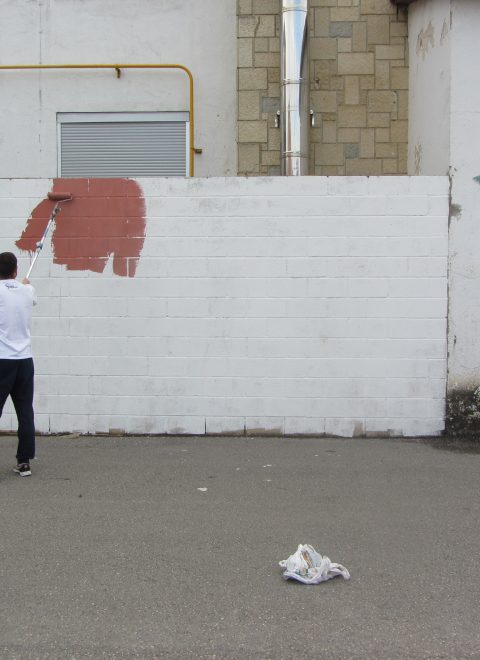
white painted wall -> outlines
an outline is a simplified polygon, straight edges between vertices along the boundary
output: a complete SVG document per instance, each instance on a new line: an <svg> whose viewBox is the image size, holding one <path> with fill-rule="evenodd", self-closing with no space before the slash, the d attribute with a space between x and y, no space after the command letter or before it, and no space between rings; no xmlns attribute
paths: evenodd
<svg viewBox="0 0 480 660"><path fill-rule="evenodd" d="M410 72L409 73L409 131L408 154L408 173L412 175L448 175L450 160L450 63L450 0L418 0L409 6L408 15Z"/></svg>
<svg viewBox="0 0 480 660"><path fill-rule="evenodd" d="M40 298L32 326L37 375L35 404L39 431L97 433L117 429L131 433L256 432L330 434L438 434L444 427L446 352L448 178L408 177L354 178L295 177L284 178L139 179L146 200L147 224L145 243L135 278L116 277L110 268L102 274L70 271L52 263L49 243L37 263L33 278ZM0 180L0 233L3 250L12 250L32 210L50 188L51 180ZM10 405L0 422L0 429L15 429L15 419ZM25 273L29 259L21 257L20 272Z"/></svg>
<svg viewBox="0 0 480 660"><path fill-rule="evenodd" d="M0 0L0 23L3 29L0 44L0 64L109 63L180 63L191 69L195 82L196 127L195 146L203 148L203 154L196 157L196 176L236 175L236 0L205 0L193 2L186 0L143 0L139 3L119 0ZM188 78L184 72L124 70L119 81L113 71L18 71L0 72L0 177L57 177L57 151L56 112L157 111L188 111Z"/></svg>
<svg viewBox="0 0 480 660"><path fill-rule="evenodd" d="M480 174L480 70L479 66L480 44L480 6L472 0L456 0L452 5L452 31L451 60L452 82L451 117L451 149L452 203L456 211L450 222L450 254L449 389L473 390L480 385L480 261L479 257L480 235L480 180L474 181Z"/></svg>
<svg viewBox="0 0 480 660"><path fill-rule="evenodd" d="M451 393L458 392L467 417L478 417L477 402L467 398L480 384L480 343L478 330L480 326L480 263L478 257L478 247L480 243L480 182L474 179L480 175L480 71L479 66L480 6L475 0L417 0L409 8L410 62L410 119L409 172L415 173L415 150L421 145L421 160L420 173L429 175L449 172L451 179L451 213L449 235L450 268L449 279L449 367L448 388ZM434 44L423 50L417 48L418 35L425 32L429 25L433 26Z"/></svg>

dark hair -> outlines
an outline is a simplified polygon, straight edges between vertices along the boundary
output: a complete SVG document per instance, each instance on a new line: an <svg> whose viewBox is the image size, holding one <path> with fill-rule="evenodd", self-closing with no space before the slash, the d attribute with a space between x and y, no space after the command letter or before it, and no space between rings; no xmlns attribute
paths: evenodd
<svg viewBox="0 0 480 660"><path fill-rule="evenodd" d="M0 279L9 279L13 277L17 268L17 258L13 253L9 252L0 253Z"/></svg>

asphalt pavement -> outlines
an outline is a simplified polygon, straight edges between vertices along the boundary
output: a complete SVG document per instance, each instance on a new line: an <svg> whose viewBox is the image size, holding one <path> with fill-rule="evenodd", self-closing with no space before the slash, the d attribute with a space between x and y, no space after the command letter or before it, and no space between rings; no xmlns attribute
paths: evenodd
<svg viewBox="0 0 480 660"><path fill-rule="evenodd" d="M285 659L348 658L480 658L480 444L446 440L243 437L38 437L38 459L32 462L33 476L22 478L12 473L16 440L11 436L0 437L0 658L38 658ZM315 586L284 580L278 562L292 554L300 543L311 543L318 551L350 569L351 581L339 577Z"/></svg>

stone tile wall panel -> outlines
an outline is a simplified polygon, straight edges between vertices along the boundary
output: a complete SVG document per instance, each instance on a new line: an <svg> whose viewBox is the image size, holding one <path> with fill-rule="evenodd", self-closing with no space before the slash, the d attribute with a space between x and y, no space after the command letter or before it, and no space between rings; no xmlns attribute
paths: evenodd
<svg viewBox="0 0 480 660"><path fill-rule="evenodd" d="M388 0L310 0L310 17L311 104L316 113L317 127L311 131L311 173L329 175L366 174L406 174L407 129L398 130L398 121L403 120L406 126L408 118L408 77L407 16L405 11L395 6ZM256 112L250 107L250 117L245 116L245 99L239 98L238 130L239 150L238 174L243 175L278 175L280 161L279 138L273 138L275 114L279 106L279 73L280 61L279 22L280 0L238 0L239 66L239 92L259 92ZM257 143L261 152L269 153L246 167L245 146L254 144L255 136L250 129L244 129L242 123L255 118L264 123L264 129L257 132ZM391 130L389 134L374 135L374 146L365 151L364 138L359 133L352 139L345 139L344 130L353 127ZM338 150L330 145L344 145L341 159ZM358 151L360 158L353 157Z"/></svg>

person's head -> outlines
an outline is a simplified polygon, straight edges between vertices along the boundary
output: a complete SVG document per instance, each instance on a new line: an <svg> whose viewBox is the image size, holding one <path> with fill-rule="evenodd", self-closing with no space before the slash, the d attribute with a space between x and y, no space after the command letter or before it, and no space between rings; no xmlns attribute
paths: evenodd
<svg viewBox="0 0 480 660"><path fill-rule="evenodd" d="M4 252L0 254L0 279L14 279L17 275L17 259L15 255L10 252Z"/></svg>

